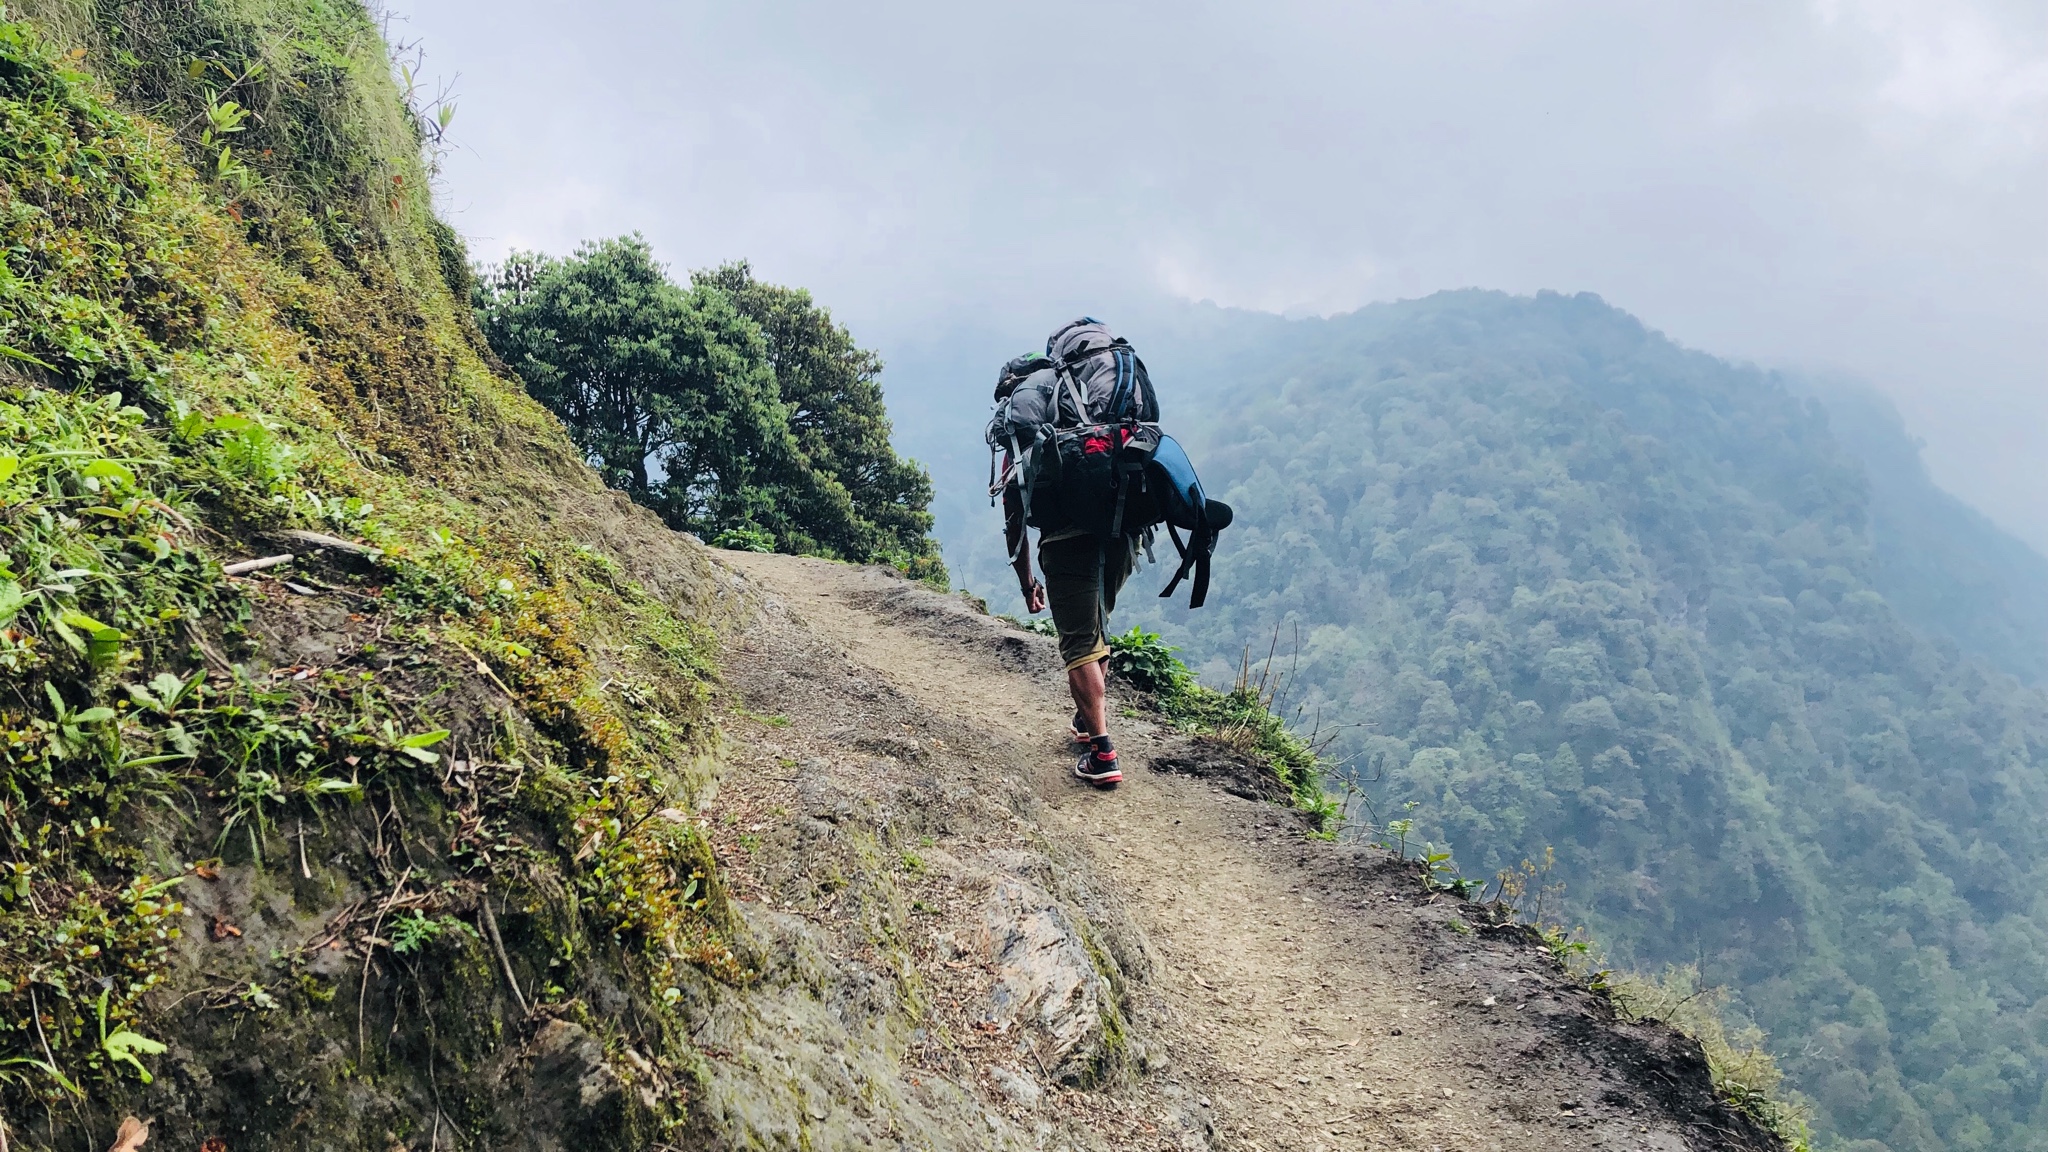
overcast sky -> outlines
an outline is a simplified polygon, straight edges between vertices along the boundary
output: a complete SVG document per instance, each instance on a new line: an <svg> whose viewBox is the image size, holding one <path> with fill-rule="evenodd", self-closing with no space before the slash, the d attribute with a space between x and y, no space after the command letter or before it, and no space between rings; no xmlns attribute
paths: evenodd
<svg viewBox="0 0 2048 1152"><path fill-rule="evenodd" d="M1037 338L1043 301L1162 292L1265 310L1324 313L1453 286L1594 291L1689 345L1734 358L1852 373L1896 398L1943 484L2048 550L2048 0L1714 0L1700 3L1582 0L1271 0L1059 3L531 3L526 0L394 0L393 36L424 44L427 76L459 77L442 200L480 259L638 229L678 271L745 256L766 279L807 286L884 355L946 329L1021 318L1019 344Z"/></svg>

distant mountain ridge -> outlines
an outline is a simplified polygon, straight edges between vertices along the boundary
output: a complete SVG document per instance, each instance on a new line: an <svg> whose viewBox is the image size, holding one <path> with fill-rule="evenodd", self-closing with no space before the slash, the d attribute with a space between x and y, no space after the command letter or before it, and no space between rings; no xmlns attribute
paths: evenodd
<svg viewBox="0 0 2048 1152"><path fill-rule="evenodd" d="M2048 560L1966 503L1938 487L1928 473L1919 446L1890 402L1867 388L1836 382L1794 381L1792 386L1818 398L1827 410L1835 438L1863 464L1869 488L1877 586L1902 614L1919 626L1953 639L1960 647L2029 682L2048 681Z"/></svg>
<svg viewBox="0 0 2048 1152"><path fill-rule="evenodd" d="M1733 985L1817 1107L1822 1133L1865 1152L2038 1146L2048 1038L2032 1021L2048 1016L2048 904L2033 894L2048 871L2048 699L2020 682L2042 678L2048 563L1932 485L1898 419L1881 406L1682 348L1596 297L1460 291L1303 322L1189 308L1147 330L1127 323L1159 382L1169 427L1192 442L1206 480L1240 511L1219 558L1211 607L1193 614L1152 599L1159 574L1140 572L1116 619L1158 628L1213 676L1274 636L1302 638L1293 700L1348 732L1340 744L1387 811L1409 802L1425 835L1450 841L1470 874L1486 874L1555 847L1572 906L1624 962L1701 961L1708 978ZM990 519L973 523L967 563L947 538L949 559L1009 606L1006 575L983 557Z"/></svg>

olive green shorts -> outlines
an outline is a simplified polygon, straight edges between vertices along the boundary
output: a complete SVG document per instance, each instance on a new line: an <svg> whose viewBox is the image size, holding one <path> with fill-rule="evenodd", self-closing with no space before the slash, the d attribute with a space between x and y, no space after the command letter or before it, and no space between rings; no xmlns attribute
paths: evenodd
<svg viewBox="0 0 2048 1152"><path fill-rule="evenodd" d="M1131 539L1105 545L1092 535L1040 541L1038 552L1049 606L1057 632L1060 655L1068 670L1107 658L1110 651L1107 641L1107 619L1118 593L1135 566L1137 542Z"/></svg>

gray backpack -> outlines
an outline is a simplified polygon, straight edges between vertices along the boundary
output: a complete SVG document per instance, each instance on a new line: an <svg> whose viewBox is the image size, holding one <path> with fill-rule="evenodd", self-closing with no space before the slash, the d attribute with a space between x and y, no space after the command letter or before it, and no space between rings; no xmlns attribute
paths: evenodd
<svg viewBox="0 0 2048 1152"><path fill-rule="evenodd" d="M1210 557L1219 531L1230 523L1230 508L1218 501L1207 500L1184 452L1158 425L1158 406L1144 365L1129 344L1095 319L1084 317L1055 330L1044 352L1015 357L1001 369L995 394L997 407L984 436L991 450L990 497L993 505L1010 484L1018 487L1026 525L1042 530L1080 528L1105 541L1121 537L1143 538L1149 556L1154 529L1164 524L1183 561L1162 596L1170 596L1183 577L1195 575L1191 607L1200 607L1207 593ZM1184 546L1176 529L1190 531Z"/></svg>
<svg viewBox="0 0 2048 1152"><path fill-rule="evenodd" d="M1058 329L1047 340L1046 357L1070 386L1060 397L1062 419L1055 424L1111 424L1131 421L1156 424L1160 414L1146 369L1126 339L1114 336L1104 323L1085 316Z"/></svg>
<svg viewBox="0 0 2048 1152"><path fill-rule="evenodd" d="M998 405L984 437L991 449L991 496L1000 493L1000 459L1006 450L1017 469L1044 429L1137 422L1156 423L1159 409L1144 365L1126 340L1114 336L1102 322L1085 316L1058 329L1048 338L1045 354L1031 353L1014 358L1001 368L994 396Z"/></svg>

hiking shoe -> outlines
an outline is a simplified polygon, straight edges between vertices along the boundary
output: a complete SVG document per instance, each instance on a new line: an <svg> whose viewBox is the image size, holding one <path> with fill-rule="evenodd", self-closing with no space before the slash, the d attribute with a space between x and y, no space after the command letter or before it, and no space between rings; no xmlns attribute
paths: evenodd
<svg viewBox="0 0 2048 1152"><path fill-rule="evenodd" d="M1097 752L1091 747L1080 756L1075 763L1073 771L1076 778L1100 788L1108 789L1116 787L1123 780L1117 756L1113 751L1105 755Z"/></svg>
<svg viewBox="0 0 2048 1152"><path fill-rule="evenodd" d="M1078 709L1070 723L1070 731L1072 742L1076 745L1090 744L1092 737L1088 731L1086 721Z"/></svg>

